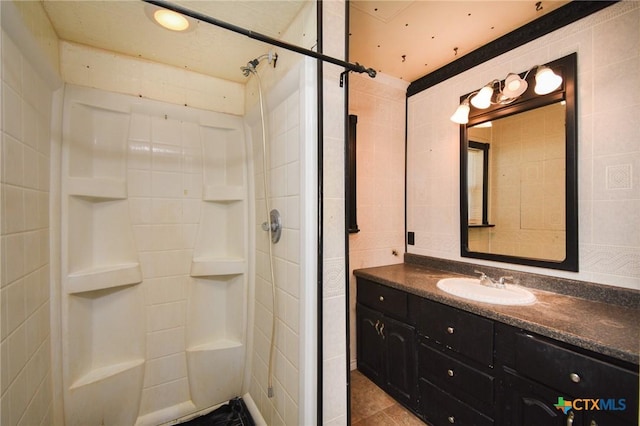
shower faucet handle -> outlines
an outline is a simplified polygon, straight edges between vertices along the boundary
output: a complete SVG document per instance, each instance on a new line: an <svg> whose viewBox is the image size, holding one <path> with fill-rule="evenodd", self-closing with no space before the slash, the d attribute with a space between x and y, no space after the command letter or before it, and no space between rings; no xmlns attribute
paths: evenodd
<svg viewBox="0 0 640 426"><path fill-rule="evenodd" d="M282 232L282 223L280 214L277 209L272 209L269 215L269 221L262 223L261 227L263 231L270 231L272 243L277 243L280 239Z"/></svg>

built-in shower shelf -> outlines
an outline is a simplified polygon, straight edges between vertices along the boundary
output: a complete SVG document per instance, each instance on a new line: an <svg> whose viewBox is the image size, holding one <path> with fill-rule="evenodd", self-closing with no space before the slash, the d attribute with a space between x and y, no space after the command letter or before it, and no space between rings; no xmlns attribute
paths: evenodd
<svg viewBox="0 0 640 426"><path fill-rule="evenodd" d="M126 181L122 179L103 177L69 177L67 181L67 190L70 195L81 196L98 199L127 199L127 188Z"/></svg>
<svg viewBox="0 0 640 426"><path fill-rule="evenodd" d="M139 263L123 263L123 264L95 267L76 271L68 275L66 286L66 292L70 294L77 293L87 292L123 286L139 283L142 281L142 271Z"/></svg>
<svg viewBox="0 0 640 426"><path fill-rule="evenodd" d="M242 274L246 272L246 263L244 259L240 258L199 257L192 259L191 271L190 276L208 276L229 275Z"/></svg>
<svg viewBox="0 0 640 426"><path fill-rule="evenodd" d="M227 185L207 185L204 187L203 198L206 201L239 201L245 199L245 190L243 186Z"/></svg>
<svg viewBox="0 0 640 426"><path fill-rule="evenodd" d="M130 361L114 364L91 370L91 371L72 383L70 389L74 389L107 379L121 373L141 366L146 361L143 359L135 359Z"/></svg>
<svg viewBox="0 0 640 426"><path fill-rule="evenodd" d="M223 350L236 348L240 348L243 346L242 342L236 340L220 339L195 346L186 348L187 352L210 351L219 350Z"/></svg>

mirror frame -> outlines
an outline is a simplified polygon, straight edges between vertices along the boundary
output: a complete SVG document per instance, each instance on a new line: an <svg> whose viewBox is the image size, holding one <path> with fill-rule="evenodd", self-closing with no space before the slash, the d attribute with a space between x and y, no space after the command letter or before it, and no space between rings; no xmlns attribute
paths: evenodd
<svg viewBox="0 0 640 426"><path fill-rule="evenodd" d="M460 126L460 219L461 257L479 259L578 272L578 223L577 124L577 53L572 54L546 64L564 79L561 87L546 95L536 95L533 90L535 83L535 72L530 72L527 80L529 86L526 92L513 103L506 105L492 105L489 109L480 110L470 106L469 123ZM557 261L498 254L470 251L468 240L468 211L467 172L468 128L483 122L505 117L551 104L560 101L566 101L565 134L566 163L565 176L565 239L566 255L564 260ZM468 98L469 93L460 97L461 102Z"/></svg>

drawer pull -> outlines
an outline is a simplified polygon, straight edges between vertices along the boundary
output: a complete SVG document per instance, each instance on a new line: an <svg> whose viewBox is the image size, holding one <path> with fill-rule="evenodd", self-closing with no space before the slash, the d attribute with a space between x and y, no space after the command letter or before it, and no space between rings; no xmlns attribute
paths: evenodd
<svg viewBox="0 0 640 426"><path fill-rule="evenodd" d="M446 328L446 330L448 334L454 334L454 328L450 326Z"/></svg>
<svg viewBox="0 0 640 426"><path fill-rule="evenodd" d="M455 418L454 416L450 416L447 418L450 424L454 424L455 422Z"/></svg>
<svg viewBox="0 0 640 426"><path fill-rule="evenodd" d="M384 302L384 297L383 296L379 296L379 300L380 302Z"/></svg>
<svg viewBox="0 0 640 426"><path fill-rule="evenodd" d="M453 377L454 375L454 371L452 369L448 369L447 372L447 373L449 377Z"/></svg>
<svg viewBox="0 0 640 426"><path fill-rule="evenodd" d="M581 381L581 377L576 373L571 373L569 376L570 380L575 383L579 383Z"/></svg>
<svg viewBox="0 0 640 426"><path fill-rule="evenodd" d="M376 320L376 322L374 326L375 329L378 335L380 335L380 331L378 327L380 326L380 321L378 320Z"/></svg>
<svg viewBox="0 0 640 426"><path fill-rule="evenodd" d="M573 424L574 419L575 415L573 411L569 411L569 413L567 417L566 425L568 426L572 426Z"/></svg>
<svg viewBox="0 0 640 426"><path fill-rule="evenodd" d="M385 326L384 323L381 323L380 327L379 332L382 338L385 339L385 336L383 332Z"/></svg>

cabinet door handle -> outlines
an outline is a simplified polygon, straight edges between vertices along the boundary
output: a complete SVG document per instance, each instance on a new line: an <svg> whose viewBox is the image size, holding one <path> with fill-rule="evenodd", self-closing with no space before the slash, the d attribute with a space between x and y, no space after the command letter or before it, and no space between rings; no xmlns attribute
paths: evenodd
<svg viewBox="0 0 640 426"><path fill-rule="evenodd" d="M380 302L384 302L384 297L383 296L379 296L379 300Z"/></svg>
<svg viewBox="0 0 640 426"><path fill-rule="evenodd" d="M380 334L384 340L385 336L383 332L385 326L384 323L381 323L380 326L380 331L379 329Z"/></svg>
<svg viewBox="0 0 640 426"><path fill-rule="evenodd" d="M455 422L455 418L454 416L450 416L446 419L448 420L450 424L454 424Z"/></svg>
<svg viewBox="0 0 640 426"><path fill-rule="evenodd" d="M598 426L596 421L595 420L591 420L589 424L589 426Z"/></svg>
<svg viewBox="0 0 640 426"><path fill-rule="evenodd" d="M450 326L446 328L446 330L448 334L454 334L454 328Z"/></svg>
<svg viewBox="0 0 640 426"><path fill-rule="evenodd" d="M375 329L378 335L380 335L380 331L378 327L379 327L380 323L380 320L376 320L376 322L374 326Z"/></svg>
<svg viewBox="0 0 640 426"><path fill-rule="evenodd" d="M571 373L569 376L570 380L574 383L578 383L581 381L581 377L576 373Z"/></svg>
<svg viewBox="0 0 640 426"><path fill-rule="evenodd" d="M452 369L448 369L447 372L447 373L449 377L453 377L454 375L454 371Z"/></svg>
<svg viewBox="0 0 640 426"><path fill-rule="evenodd" d="M566 425L568 426L572 426L573 424L574 419L575 415L573 411L569 411L569 413L567 417L567 420Z"/></svg>

